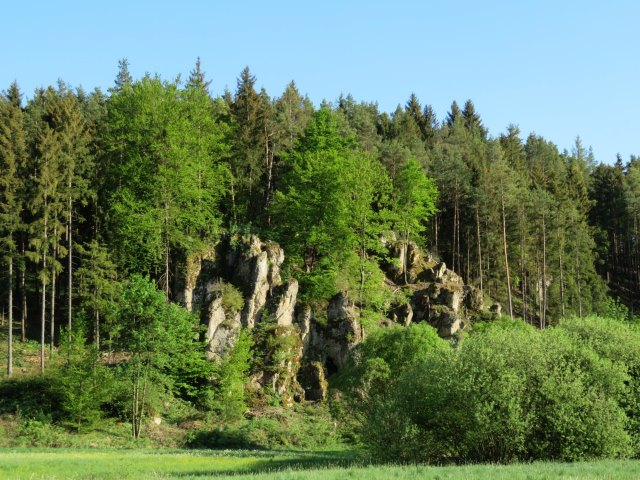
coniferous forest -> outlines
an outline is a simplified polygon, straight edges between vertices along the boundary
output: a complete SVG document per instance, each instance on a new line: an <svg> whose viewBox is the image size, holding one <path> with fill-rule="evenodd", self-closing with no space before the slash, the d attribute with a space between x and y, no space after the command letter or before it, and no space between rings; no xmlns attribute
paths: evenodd
<svg viewBox="0 0 640 480"><path fill-rule="evenodd" d="M25 93L13 82L0 96L0 301L5 375L0 382L0 415L22 415L22 430L51 424L74 433L111 418L127 423L132 438L145 438L154 418L198 417L198 428L189 428L183 444L217 446L274 446L287 434L264 412L273 407L282 415L295 415L301 432L280 444L314 446L329 441L363 444L381 456L399 461L464 462L635 456L640 452L640 425L636 408L640 399L640 338L633 321L640 296L640 157L599 163L578 137L571 151L560 151L551 138L522 134L515 124L489 133L472 101L454 102L443 119L413 94L393 112L380 112L376 104L359 102L349 95L316 106L291 82L281 94L260 90L248 67L239 74L235 90L214 97L198 60L185 82L148 75L135 80L122 59L112 88L88 92L63 83ZM260 438L242 421L272 433ZM436 319L455 313L447 329Z"/></svg>

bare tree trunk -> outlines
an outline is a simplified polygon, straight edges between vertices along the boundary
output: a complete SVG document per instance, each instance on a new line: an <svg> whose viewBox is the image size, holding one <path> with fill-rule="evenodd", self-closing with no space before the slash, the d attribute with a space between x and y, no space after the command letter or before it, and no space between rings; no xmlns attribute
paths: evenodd
<svg viewBox="0 0 640 480"><path fill-rule="evenodd" d="M46 287L47 265L47 242L48 238L47 234L48 222L48 218L47 203L45 198L44 232L44 241L42 246L43 250L43 258L41 284L41 319L40 364L40 372L44 374L45 368L45 341L46 319Z"/></svg>
<svg viewBox="0 0 640 480"><path fill-rule="evenodd" d="M72 308L73 276L73 253L72 246L73 248L72 238L72 207L71 196L68 199L68 219L67 228L68 250L68 280L67 291L68 335L68 340L71 341L72 318L73 314Z"/></svg>
<svg viewBox="0 0 640 480"><path fill-rule="evenodd" d="M456 269L456 237L457 229L456 231L457 221L457 200L454 200L454 207L453 226L452 249L452 267L453 271L458 272Z"/></svg>
<svg viewBox="0 0 640 480"><path fill-rule="evenodd" d="M269 148L271 135L268 130L267 125L265 121L264 129L265 155L265 162L267 169L267 184L264 210L267 211L271 198L272 191L273 185L273 151Z"/></svg>
<svg viewBox="0 0 640 480"><path fill-rule="evenodd" d="M11 255L9 259L8 274L8 323L8 352L7 375L10 377L13 373L13 255Z"/></svg>
<svg viewBox="0 0 640 480"><path fill-rule="evenodd" d="M94 342L97 350L101 349L100 348L100 314L98 309L96 306L95 310L95 314L94 335ZM98 296L97 290L94 290L94 299L98 300L97 299L97 295Z"/></svg>
<svg viewBox="0 0 640 480"><path fill-rule="evenodd" d="M506 219L505 208L504 193L505 192L501 191L501 200L502 222L502 231L504 254L504 259L507 285L509 308L509 314L511 319L513 319L513 307L510 276L508 258L508 250L506 232Z"/></svg>
<svg viewBox="0 0 640 480"><path fill-rule="evenodd" d="M57 249L58 248L54 247L53 252L51 270L51 285L50 318L50 331L49 354L49 358L52 358L54 342L55 332L55 305L56 283L56 276L55 265L57 257ZM54 226L54 242L57 236L57 226Z"/></svg>
<svg viewBox="0 0 640 480"><path fill-rule="evenodd" d="M165 201L164 210L165 238L165 247L164 258L165 262L164 269L164 291L166 300L169 300L169 242L168 219L168 206Z"/></svg>
<svg viewBox="0 0 640 480"><path fill-rule="evenodd" d="M562 253L563 249L563 243L560 238L560 232L558 232L559 252L559 264L560 282L560 286L561 306L562 316L565 317L565 297L564 284L563 261Z"/></svg>
<svg viewBox="0 0 640 480"><path fill-rule="evenodd" d="M20 272L21 292L21 342L26 342L26 329L27 309L26 286L26 265L24 260L25 258L25 243L23 238L21 245L21 256L22 256Z"/></svg>
<svg viewBox="0 0 640 480"><path fill-rule="evenodd" d="M237 224L237 210L235 198L235 191L233 178L232 177L230 184L231 182L231 197L232 203L233 221L236 226Z"/></svg>
<svg viewBox="0 0 640 480"><path fill-rule="evenodd" d="M544 212L542 218L542 232L543 240L542 263L542 290L543 294L542 305L542 328L546 328L547 297L547 283L546 260L546 226Z"/></svg>
<svg viewBox="0 0 640 480"><path fill-rule="evenodd" d="M467 257L467 259L465 267L465 273L466 283L470 285L470 268L471 270L470 254L471 248L469 238L469 231L467 228L466 233Z"/></svg>
<svg viewBox="0 0 640 480"><path fill-rule="evenodd" d="M579 318L582 318L583 314L582 307L581 283L580 272L580 266L578 257L576 255L576 272L577 278L578 296L579 314Z"/></svg>
<svg viewBox="0 0 640 480"><path fill-rule="evenodd" d="M479 209L480 208L476 207L476 223L477 243L478 261L479 273L480 291L483 295L483 279L482 256L481 245L480 226L479 213Z"/></svg>
<svg viewBox="0 0 640 480"><path fill-rule="evenodd" d="M439 255L438 244L439 220L438 222L439 217L437 213L436 213L434 221L435 232L435 251L436 255Z"/></svg>
<svg viewBox="0 0 640 480"><path fill-rule="evenodd" d="M527 324L527 308L526 297L527 285L525 267L525 242L524 227L525 223L524 218L524 212L522 209L520 218L521 224L521 237L520 258L521 284L521 288L523 308L523 321Z"/></svg>
<svg viewBox="0 0 640 480"><path fill-rule="evenodd" d="M461 256L460 251L460 215L459 202L456 202L456 209L457 213L456 218L456 224L457 232L456 237L457 243L456 250L457 248L458 269L458 273L462 276Z"/></svg>
<svg viewBox="0 0 640 480"><path fill-rule="evenodd" d="M537 283L536 287L538 298L539 307L538 309L539 319L538 323L540 329L544 328L543 321L543 285L541 269L540 262L540 252L538 251L538 247L536 247L536 265Z"/></svg>

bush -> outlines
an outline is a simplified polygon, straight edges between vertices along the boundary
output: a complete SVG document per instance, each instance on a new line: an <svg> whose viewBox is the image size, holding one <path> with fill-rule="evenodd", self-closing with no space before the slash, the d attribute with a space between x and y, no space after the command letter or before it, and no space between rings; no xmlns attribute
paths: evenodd
<svg viewBox="0 0 640 480"><path fill-rule="evenodd" d="M59 389L59 383L56 377L48 373L44 375L37 375L33 376L7 379L0 382L0 414L20 414L23 418L34 419L57 419L64 416L63 404L64 400Z"/></svg>
<svg viewBox="0 0 640 480"><path fill-rule="evenodd" d="M64 331L62 335L63 341L60 351L62 357L66 358L66 362L58 368L55 374L58 384L58 389L62 402L61 406L69 425L77 429L91 426L101 418L103 404L109 400L113 385L111 372L105 366L100 363L100 355L95 346L85 344L85 333L80 330L68 335Z"/></svg>
<svg viewBox="0 0 640 480"><path fill-rule="evenodd" d="M354 361L360 368L351 370L350 374L358 372L360 376L345 384L359 386L365 407L355 407L360 416L360 439L377 458L395 461L423 461L433 463L462 462L499 462L541 460L575 460L603 457L623 457L632 453L635 424L636 398L633 373L639 355L640 343L635 336L625 357L615 346L617 336L602 321L590 320L582 324L567 322L564 326L540 331L528 326L505 321L495 322L464 338L455 349L399 347L395 344L399 334L394 331L383 332L368 345L368 339L358 353L363 357ZM590 332L594 333L593 345L583 340Z"/></svg>
<svg viewBox="0 0 640 480"><path fill-rule="evenodd" d="M628 382L628 387L622 392L618 402L624 409L627 417L627 430L631 436L635 458L640 457L640 325L623 320L595 317L589 317L582 319L575 318L563 320L558 327L568 333L576 342L587 345L601 357L610 361L623 368L629 377Z"/></svg>

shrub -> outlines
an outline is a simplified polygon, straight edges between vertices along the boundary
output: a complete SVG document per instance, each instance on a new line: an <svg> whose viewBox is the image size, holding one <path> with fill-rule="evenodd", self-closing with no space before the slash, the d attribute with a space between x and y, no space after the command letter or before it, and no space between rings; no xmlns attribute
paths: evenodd
<svg viewBox="0 0 640 480"><path fill-rule="evenodd" d="M462 339L455 349L424 348L396 344L394 331L384 332L370 344L366 340L354 363L359 367L349 371L360 375L344 384L358 386L364 403L355 408L360 416L359 430L362 441L377 458L396 461L457 462L498 462L540 460L575 460L603 457L623 457L632 453L633 422L635 395L630 365L635 364L640 343L634 337L635 346L616 360L609 358L618 355L612 343L616 338L604 324L594 320L595 325L566 322L565 326L541 331L509 321L495 322ZM583 340L590 332L594 333L593 345Z"/></svg>

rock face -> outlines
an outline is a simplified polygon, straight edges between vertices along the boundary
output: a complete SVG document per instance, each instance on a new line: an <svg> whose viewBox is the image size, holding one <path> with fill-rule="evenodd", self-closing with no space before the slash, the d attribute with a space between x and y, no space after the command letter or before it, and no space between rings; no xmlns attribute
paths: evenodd
<svg viewBox="0 0 640 480"><path fill-rule="evenodd" d="M326 358L329 371L341 369L346 363L350 351L363 340L365 336L363 328L359 321L360 313L360 309L348 298L343 294L338 294L331 300L327 309L327 327L318 330L316 337L320 347L324 352Z"/></svg>
<svg viewBox="0 0 640 480"><path fill-rule="evenodd" d="M206 330L209 358L214 359L223 356L234 344L242 327L252 329L261 324L256 337L261 344L254 349L262 355L259 371L253 371L252 383L257 390L278 395L283 405L290 405L297 400L325 400L328 394L327 377L344 367L352 350L365 339L365 331L360 321L361 309L345 292L336 295L323 307L303 305L298 302L299 283L295 278L282 282L281 269L285 258L283 250L276 244L262 241L255 235L244 237L234 236L221 243L215 251L207 252L186 262L181 301L187 308L199 313ZM380 326L399 324L407 326L414 322L430 322L442 337L451 337L467 324L470 313L484 309L482 296L478 290L465 284L461 277L428 254L424 254L414 242L403 244L393 238L383 241L394 259L383 266L387 276L386 285L398 303L390 305L388 318L380 320ZM230 290L237 302L229 302Z"/></svg>
<svg viewBox="0 0 640 480"><path fill-rule="evenodd" d="M299 329L295 325L290 326L276 326L269 330L269 339L262 339L263 343L257 346L263 354L261 370L252 376L252 383L259 388L278 395L283 405L288 407L293 405L294 399L303 400L306 394L298 382L298 373L302 362L303 350Z"/></svg>
<svg viewBox="0 0 640 480"><path fill-rule="evenodd" d="M208 344L207 355L209 359L219 358L223 356L234 344L240 331L241 325L239 312L226 312L224 308L224 300L219 280L212 280L207 283L205 290L206 290L204 305L201 311L201 321L206 327L206 339Z"/></svg>
<svg viewBox="0 0 640 480"><path fill-rule="evenodd" d="M327 399L328 395L328 382L325 375L325 369L323 365L320 361L314 361L305 364L300 371L298 377L300 383L305 392L305 399L312 401L323 401Z"/></svg>
<svg viewBox="0 0 640 480"><path fill-rule="evenodd" d="M224 354L234 344L242 326L252 328L260 321L266 306L269 301L275 305L273 313L280 318L282 325L291 325L297 296L298 286L297 280L293 280L282 286L280 268L284 260L284 252L278 245L261 241L255 234L245 238L233 237L219 245L217 251L208 251L187 261L182 281L180 301L186 308L194 312L199 312L202 323L207 326L208 354L212 359ZM225 312L220 284L231 284L240 291L244 300L244 306L240 312Z"/></svg>
<svg viewBox="0 0 640 480"><path fill-rule="evenodd" d="M293 279L273 291L273 296L276 301L275 318L277 325L282 326L291 326L293 323L298 290L298 280Z"/></svg>
<svg viewBox="0 0 640 480"><path fill-rule="evenodd" d="M473 287L465 285L463 279L453 271L447 268L446 263L436 261L432 256L423 254L414 242L404 243L396 241L386 241L391 256L393 260L386 265L386 271L391 283L390 288L404 288L412 292L408 303L401 303L391 310L390 320L406 325L412 322L427 321L437 329L440 336L447 338L455 334L468 323L469 312L483 310L482 294Z"/></svg>
<svg viewBox="0 0 640 480"><path fill-rule="evenodd" d="M467 324L469 312L482 309L482 297L479 291L472 287L465 285L461 277L447 268L443 261L420 273L420 281L414 285L414 292L411 302L414 312L414 321L427 321L437 329L440 336L447 338L452 336Z"/></svg>
<svg viewBox="0 0 640 480"><path fill-rule="evenodd" d="M245 296L245 306L241 316L243 326L252 328L259 322L269 295L273 289L281 284L280 268L284 260L284 253L281 247L272 243L263 243L257 236L253 235L247 241L241 239L234 248L230 248L227 258L227 268L233 272L233 283L241 286Z"/></svg>

